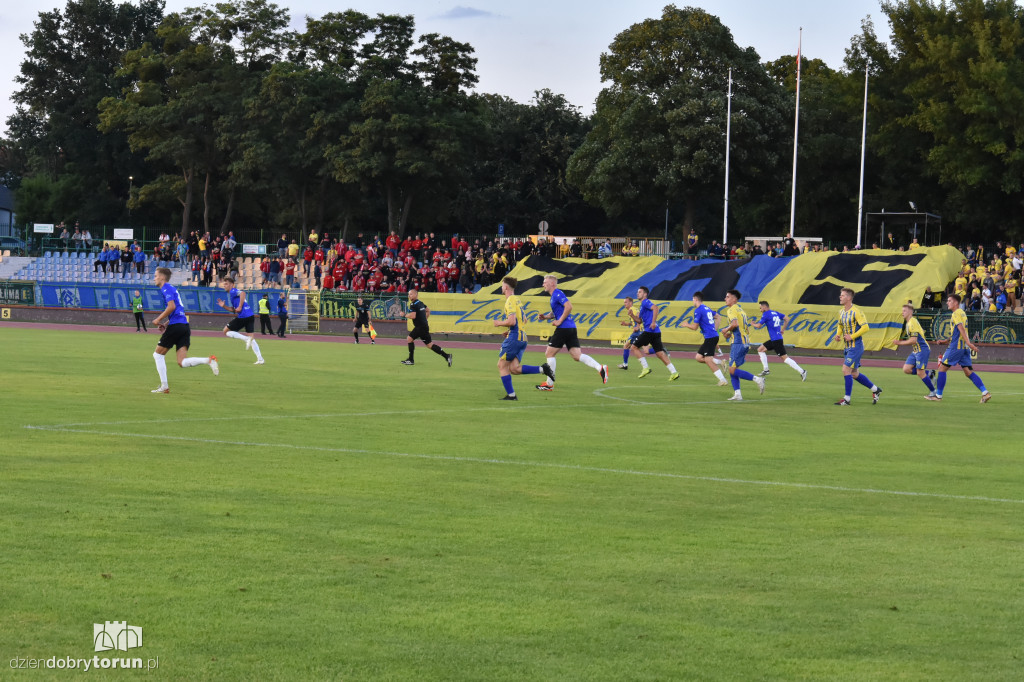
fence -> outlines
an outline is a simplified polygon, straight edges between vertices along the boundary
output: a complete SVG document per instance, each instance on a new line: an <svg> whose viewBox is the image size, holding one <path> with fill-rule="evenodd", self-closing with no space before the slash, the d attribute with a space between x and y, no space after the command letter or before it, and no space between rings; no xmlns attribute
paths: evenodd
<svg viewBox="0 0 1024 682"><path fill-rule="evenodd" d="M968 321L967 330L973 343L1013 344L1024 341L1024 316L1005 313L977 312L967 312ZM926 338L930 340L950 338L951 328L951 313L947 311L936 311L918 310L915 315L925 331Z"/></svg>

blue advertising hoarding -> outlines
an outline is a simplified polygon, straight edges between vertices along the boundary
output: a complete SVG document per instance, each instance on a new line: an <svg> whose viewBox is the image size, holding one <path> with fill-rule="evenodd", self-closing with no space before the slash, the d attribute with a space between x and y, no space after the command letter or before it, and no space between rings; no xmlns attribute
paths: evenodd
<svg viewBox="0 0 1024 682"><path fill-rule="evenodd" d="M79 282L47 282L38 284L40 296L36 304L47 307L57 307L118 310L130 310L135 290L140 291L146 312L161 311L166 307L158 288L152 285L112 285L86 284ZM227 295L221 288L181 286L177 289L187 313L221 313L226 312L216 302L227 299ZM288 290L276 289L247 290L246 296L250 305L254 311L258 309L258 301L265 294L269 294L270 310L275 312L277 299L286 294Z"/></svg>

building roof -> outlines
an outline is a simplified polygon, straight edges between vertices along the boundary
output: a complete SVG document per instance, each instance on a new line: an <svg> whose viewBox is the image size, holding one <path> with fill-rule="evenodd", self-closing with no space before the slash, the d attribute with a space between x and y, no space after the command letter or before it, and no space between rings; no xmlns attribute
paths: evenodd
<svg viewBox="0 0 1024 682"><path fill-rule="evenodd" d="M6 186L0 185L0 210L14 212L15 208L14 199L14 193L8 188Z"/></svg>

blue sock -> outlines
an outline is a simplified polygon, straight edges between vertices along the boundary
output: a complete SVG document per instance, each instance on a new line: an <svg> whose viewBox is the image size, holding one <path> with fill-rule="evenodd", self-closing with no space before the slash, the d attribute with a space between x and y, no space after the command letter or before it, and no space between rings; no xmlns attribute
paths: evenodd
<svg viewBox="0 0 1024 682"><path fill-rule="evenodd" d="M935 392L935 387L930 379L926 375L922 380L930 392Z"/></svg>
<svg viewBox="0 0 1024 682"><path fill-rule="evenodd" d="M542 372L540 366L521 366L521 373L525 375L532 374L538 374Z"/></svg>
<svg viewBox="0 0 1024 682"><path fill-rule="evenodd" d="M751 381L754 379L753 375L748 372L744 370L737 369L733 376L738 379L741 379Z"/></svg>
<svg viewBox="0 0 1024 682"><path fill-rule="evenodd" d="M512 395L514 392L511 375L506 375L501 377L502 382L508 395Z"/></svg>
<svg viewBox="0 0 1024 682"><path fill-rule="evenodd" d="M941 397L946 383L947 376L947 372L939 372L938 377L936 383L936 393L938 397Z"/></svg>
<svg viewBox="0 0 1024 682"><path fill-rule="evenodd" d="M982 381L977 373L972 372L969 378L979 390L984 394L987 390Z"/></svg>
<svg viewBox="0 0 1024 682"><path fill-rule="evenodd" d="M649 348L647 352L648 355L656 355L656 351L652 348Z"/></svg>
<svg viewBox="0 0 1024 682"><path fill-rule="evenodd" d="M628 347L623 350L622 360L623 364L628 364L629 357L630 353L630 349Z"/></svg>
<svg viewBox="0 0 1024 682"><path fill-rule="evenodd" d="M845 391L844 395L849 396L852 394L853 379L852 375L844 375L844 379Z"/></svg>
<svg viewBox="0 0 1024 682"><path fill-rule="evenodd" d="M875 385L862 373L858 373L858 375L856 378L857 382L866 387L872 389Z"/></svg>
<svg viewBox="0 0 1024 682"><path fill-rule="evenodd" d="M738 391L740 388L739 378L734 374L732 375L731 376L731 382L734 389Z"/></svg>

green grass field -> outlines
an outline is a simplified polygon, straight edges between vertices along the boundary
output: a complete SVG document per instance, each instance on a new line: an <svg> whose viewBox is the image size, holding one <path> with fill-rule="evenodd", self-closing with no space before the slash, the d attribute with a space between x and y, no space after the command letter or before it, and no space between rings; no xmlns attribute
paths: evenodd
<svg viewBox="0 0 1024 682"><path fill-rule="evenodd" d="M591 371L561 355L557 391L537 393L532 377L516 377L519 403L502 403L493 351L456 351L454 368L420 346L415 367L400 366L401 347L303 342L297 338L263 343L267 364L258 368L240 341L193 336L193 354L217 354L222 373L169 366L171 395L152 395L158 380L151 355L156 336L0 329L3 426L0 454L1 679L68 679L67 670L9 670L11 658L93 657L93 623L125 620L144 629L143 648L95 655L160 659L149 677L179 680L706 680L802 679L1017 680L1022 674L1024 468L1015 428L1024 400L1021 375L985 374L995 398L985 406L963 374L951 375L944 403L927 403L921 383L894 370L867 370L886 393L876 407L859 385L850 408L833 407L843 388L839 367L810 365L807 383L775 360L764 397L747 383L744 404L727 403L705 368L676 353L682 380L670 384L660 362L646 379L616 369L605 388ZM138 671L95 671L95 679L122 679Z"/></svg>

